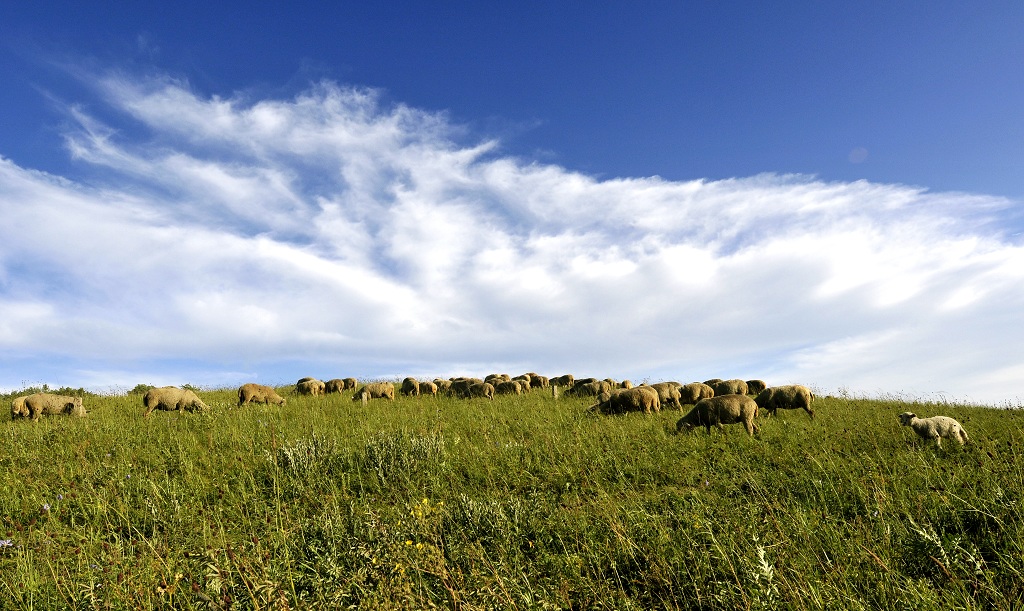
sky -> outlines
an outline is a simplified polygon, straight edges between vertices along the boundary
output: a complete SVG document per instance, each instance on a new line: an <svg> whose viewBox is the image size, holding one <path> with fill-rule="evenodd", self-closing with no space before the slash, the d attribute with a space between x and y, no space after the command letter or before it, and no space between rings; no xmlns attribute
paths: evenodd
<svg viewBox="0 0 1024 611"><path fill-rule="evenodd" d="M0 390L45 384L118 392L142 383L232 387L248 381L283 385L305 375L367 379L521 372L690 382L715 377L807 384L818 392L1021 406L1024 377L1024 3L789 3L779 6L726 2L524 2L501 6L475 2L310 3L105 3L101 8L46 0L7 7L0 28L0 363Z"/></svg>

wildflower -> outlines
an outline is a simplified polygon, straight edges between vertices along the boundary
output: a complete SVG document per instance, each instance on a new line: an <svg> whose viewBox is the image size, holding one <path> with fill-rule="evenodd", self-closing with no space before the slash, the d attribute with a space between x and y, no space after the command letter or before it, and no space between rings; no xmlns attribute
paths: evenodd
<svg viewBox="0 0 1024 611"><path fill-rule="evenodd" d="M0 548L7 547L13 547L14 543L12 539L0 539Z"/></svg>
<svg viewBox="0 0 1024 611"><path fill-rule="evenodd" d="M59 501L63 500L63 498L64 498L62 494L58 494L56 498Z"/></svg>
<svg viewBox="0 0 1024 611"><path fill-rule="evenodd" d="M410 540L406 540L405 544L408 546L412 545L413 542Z"/></svg>
<svg viewBox="0 0 1024 611"><path fill-rule="evenodd" d="M50 509L50 504L46 503L42 506L43 513L44 512L48 512Z"/></svg>

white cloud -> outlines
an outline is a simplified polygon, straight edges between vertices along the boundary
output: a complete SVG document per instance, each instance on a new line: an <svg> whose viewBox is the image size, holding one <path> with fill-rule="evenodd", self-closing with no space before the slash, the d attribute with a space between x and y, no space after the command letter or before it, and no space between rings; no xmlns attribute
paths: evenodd
<svg viewBox="0 0 1024 611"><path fill-rule="evenodd" d="M30 378L42 346L68 364L65 383L101 385L104 370L118 386L133 372L167 379L190 373L214 385L219 371L228 385L247 375L275 381L275 372L304 367L362 376L528 369L637 378L763 377L774 382L800 381L825 388L951 393L981 401L1013 400L1021 386L1024 358L1015 357L1024 333L1014 322L1024 300L1022 248L998 228L1015 203L994 197L863 182L827 183L810 177L766 175L717 181L671 182L656 177L601 180L556 166L501 156L495 141L459 143L463 131L442 116L402 106L384 107L375 92L322 83L288 101L200 97L175 80L142 81L122 76L99 79L102 93L125 123L108 126L78 107L71 112L79 127L65 135L73 158L97 170L87 182L76 182L0 161L0 339L8 385Z"/></svg>

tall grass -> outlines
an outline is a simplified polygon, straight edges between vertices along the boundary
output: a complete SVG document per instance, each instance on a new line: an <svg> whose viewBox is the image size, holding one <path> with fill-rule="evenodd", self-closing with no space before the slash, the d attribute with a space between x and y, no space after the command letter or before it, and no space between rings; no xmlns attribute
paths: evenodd
<svg viewBox="0 0 1024 611"><path fill-rule="evenodd" d="M207 414L154 413L143 420L140 395L86 397L89 417L0 422L0 599L10 608L231 608L686 609L1016 609L1024 605L1024 466L1021 412L963 405L913 404L919 415L947 414L961 420L973 440L967 447L927 445L896 421L906 400L819 398L814 421L795 411L760 421L761 434L750 439L741 428L676 435L678 412L610 417L587 414L585 399L553 399L548 393L483 400L408 398L362 404L345 396L289 397L287 406L237 406L233 390L201 392L213 409Z"/></svg>

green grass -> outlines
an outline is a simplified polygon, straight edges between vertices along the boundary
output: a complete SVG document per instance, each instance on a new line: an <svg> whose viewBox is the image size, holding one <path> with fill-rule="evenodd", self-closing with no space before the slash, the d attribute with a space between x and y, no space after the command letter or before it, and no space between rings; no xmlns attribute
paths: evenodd
<svg viewBox="0 0 1024 611"><path fill-rule="evenodd" d="M1019 609L1024 603L1024 414L1020 410L843 398L820 398L813 422L801 411L758 420L762 433L752 440L738 424L719 431L675 434L679 411L604 417L586 413L587 399L552 399L548 393L492 401L420 398L362 404L345 396L297 397L282 389L288 405L236 407L234 390L200 392L213 409L205 414L156 412L143 420L140 395L85 397L89 417L0 422L0 540L0 603L6 608L225 608L694 609ZM973 440L966 448L948 440L940 451L916 438L895 416L909 407L921 415L947 414L961 420Z"/></svg>

